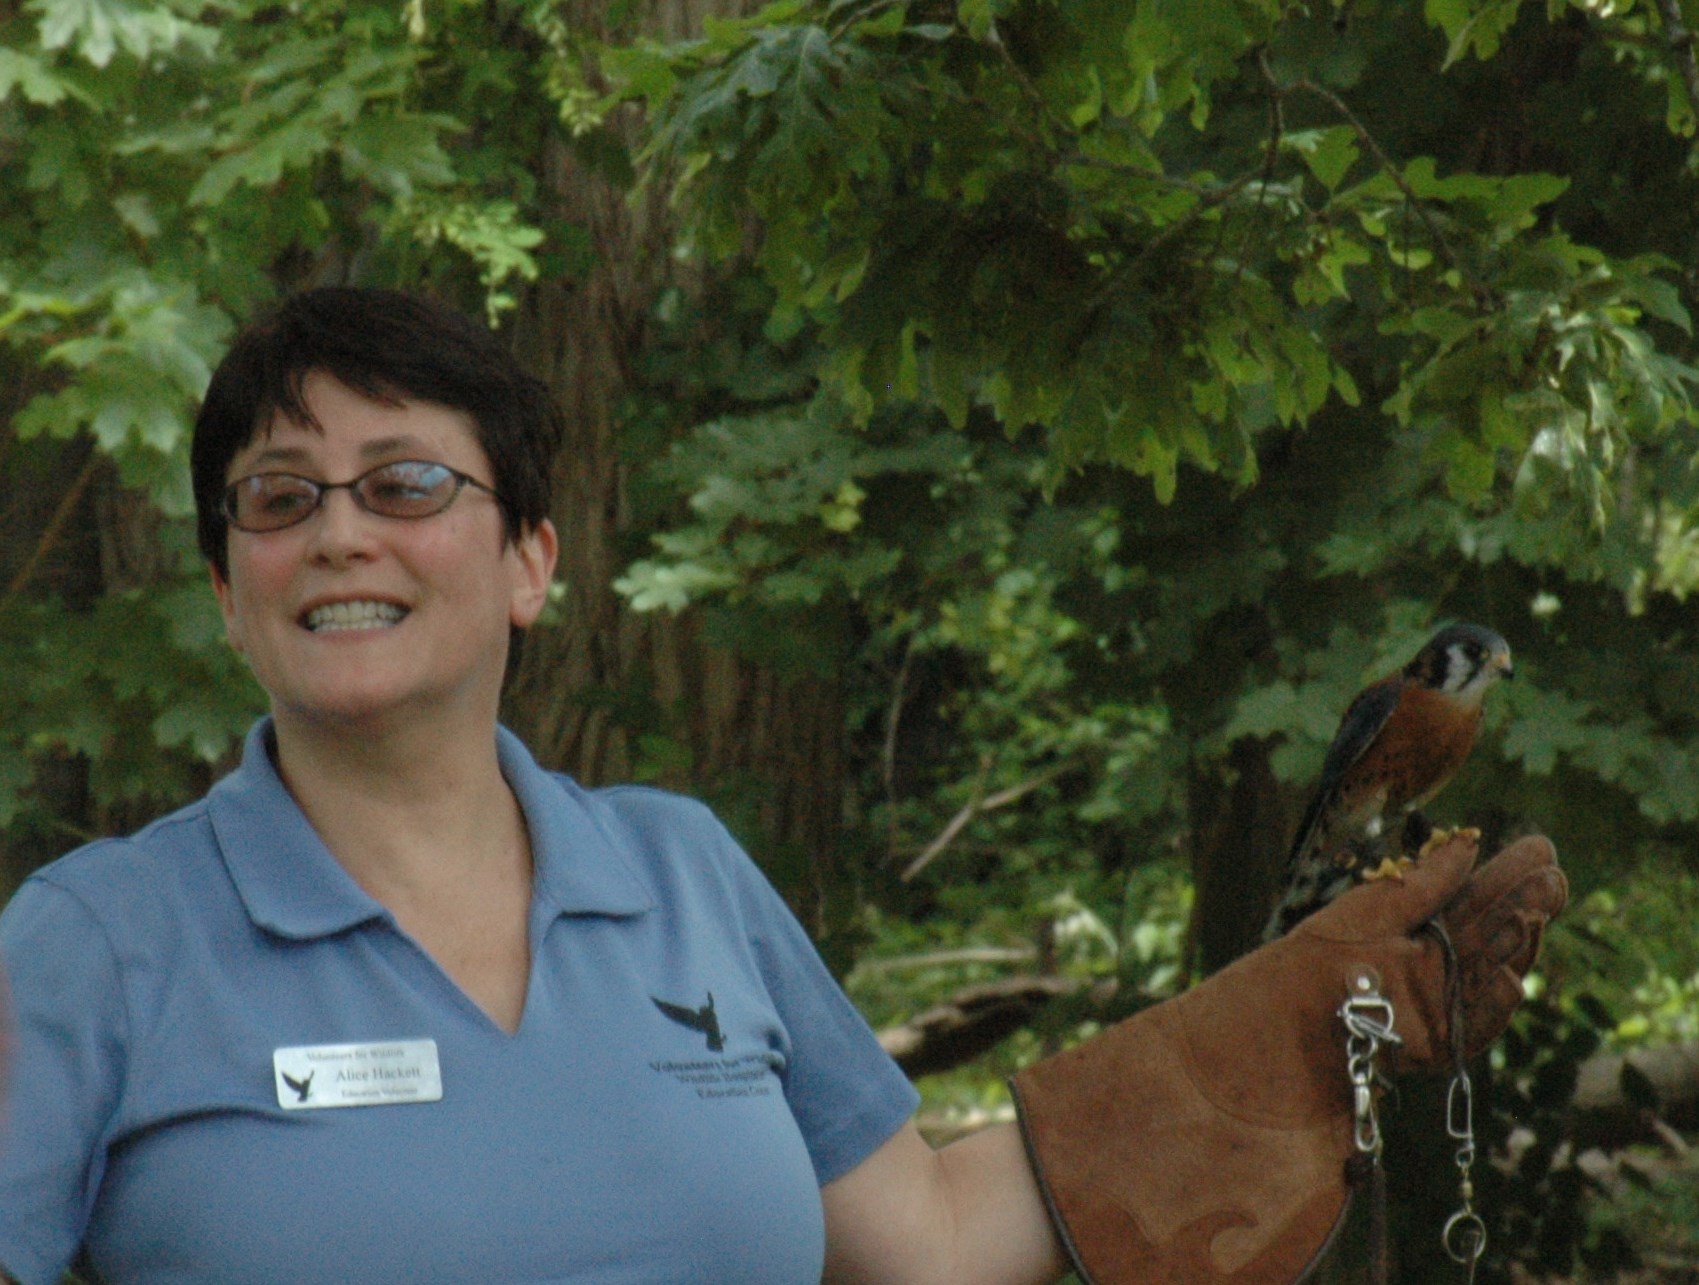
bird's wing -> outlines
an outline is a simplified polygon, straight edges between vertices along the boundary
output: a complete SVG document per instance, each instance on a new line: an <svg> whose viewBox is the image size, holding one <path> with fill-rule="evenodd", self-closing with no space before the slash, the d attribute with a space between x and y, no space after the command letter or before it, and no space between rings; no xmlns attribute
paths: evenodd
<svg viewBox="0 0 1699 1285"><path fill-rule="evenodd" d="M674 1021L692 1029L705 1032L708 1028L708 1022L712 1015L705 1016L702 1011L668 1002L652 996L652 1001L660 1011Z"/></svg>
<svg viewBox="0 0 1699 1285"><path fill-rule="evenodd" d="M1334 802L1345 773L1359 760L1389 719L1398 702L1401 679L1395 676L1377 682L1362 690L1347 708L1325 758L1319 785L1304 814L1288 857L1288 864L1298 861L1313 839L1327 808Z"/></svg>
<svg viewBox="0 0 1699 1285"><path fill-rule="evenodd" d="M296 1079L286 1072L282 1072L282 1077L286 1083L293 1091L300 1092L304 1086L304 1082Z"/></svg>

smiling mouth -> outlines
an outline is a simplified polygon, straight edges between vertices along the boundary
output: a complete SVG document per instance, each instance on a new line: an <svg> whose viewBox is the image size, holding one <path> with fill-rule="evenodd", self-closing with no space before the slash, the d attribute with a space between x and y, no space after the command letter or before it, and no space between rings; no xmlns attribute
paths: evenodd
<svg viewBox="0 0 1699 1285"><path fill-rule="evenodd" d="M305 627L314 632L379 629L389 627L400 621L407 613L406 609L393 603L377 601L346 601L321 605L306 613L302 620Z"/></svg>

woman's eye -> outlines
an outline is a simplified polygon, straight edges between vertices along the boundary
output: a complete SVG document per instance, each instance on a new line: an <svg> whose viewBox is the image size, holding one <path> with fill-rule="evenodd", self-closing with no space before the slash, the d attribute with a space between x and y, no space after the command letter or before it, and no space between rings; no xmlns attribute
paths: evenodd
<svg viewBox="0 0 1699 1285"><path fill-rule="evenodd" d="M429 489L415 482L403 479L387 479L372 483L368 489L372 498L378 500L402 500L418 498L429 493Z"/></svg>
<svg viewBox="0 0 1699 1285"><path fill-rule="evenodd" d="M268 490L260 493L257 498L259 509L269 516L282 516L296 512L311 505L312 493L304 488Z"/></svg>

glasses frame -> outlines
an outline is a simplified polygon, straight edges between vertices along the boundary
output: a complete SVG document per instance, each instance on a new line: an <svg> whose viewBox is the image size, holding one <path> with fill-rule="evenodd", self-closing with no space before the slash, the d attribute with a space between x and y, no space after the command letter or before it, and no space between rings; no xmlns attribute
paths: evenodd
<svg viewBox="0 0 1699 1285"><path fill-rule="evenodd" d="M378 464L347 481L327 482L282 470L274 470L251 474L235 480L225 488L220 505L221 514L232 528L251 534L268 534L296 527L321 510L329 492L346 488L360 510L380 518L398 521L418 521L439 515L451 507L463 490L469 486L490 496L506 512L506 503L494 488L465 473L439 461L410 459L399 459ZM388 513L371 506L361 488L363 482L385 470L409 465L441 470L454 478L455 486L441 506L424 513L410 514ZM259 478L285 478L304 484L312 492L313 502L296 516L280 524L256 527L244 524L237 516L239 489Z"/></svg>

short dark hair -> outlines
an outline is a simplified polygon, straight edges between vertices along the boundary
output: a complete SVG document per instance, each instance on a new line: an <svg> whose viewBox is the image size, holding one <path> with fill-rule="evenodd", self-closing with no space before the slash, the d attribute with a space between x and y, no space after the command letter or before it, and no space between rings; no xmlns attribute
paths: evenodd
<svg viewBox="0 0 1699 1285"><path fill-rule="evenodd" d="M437 403L470 415L502 500L508 540L515 540L550 516L553 460L565 432L560 410L546 385L526 372L490 329L434 299L390 289L326 287L295 294L242 331L214 372L195 423L190 453L200 550L223 577L228 575L228 525L221 507L230 463L279 412L297 423L317 427L301 396L307 374L320 370L361 394L382 400L410 399Z"/></svg>

